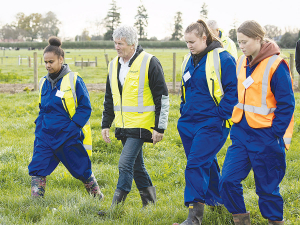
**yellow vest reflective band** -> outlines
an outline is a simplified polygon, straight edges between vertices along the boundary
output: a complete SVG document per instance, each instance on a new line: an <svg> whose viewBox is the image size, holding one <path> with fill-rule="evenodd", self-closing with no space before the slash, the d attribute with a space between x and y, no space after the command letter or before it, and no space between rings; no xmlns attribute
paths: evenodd
<svg viewBox="0 0 300 225"><path fill-rule="evenodd" d="M151 131L155 124L155 106L152 95L151 90L149 86L148 73L149 66L152 55L149 54L143 51L137 57L132 64L125 78L124 84L122 90L122 95L120 95L118 84L117 69L118 71L118 57L116 57L110 62L109 69L109 77L112 94L113 98L115 118L115 126L121 128L143 128Z"/></svg>
<svg viewBox="0 0 300 225"><path fill-rule="evenodd" d="M243 83L246 79L246 65L247 61L245 55L244 55L239 58L237 64L238 86L238 94L239 102L234 108L232 116L233 123L239 123L244 115L246 119L249 126L256 129L265 128L271 127L273 120L275 117L274 111L276 110L276 106L277 102L274 95L271 90L271 80L274 73L278 67L281 62L285 62L288 67L288 65L282 58L277 55L271 56L261 61L257 66L251 75L254 81L254 82L246 91ZM291 141L293 131L294 119L294 115L293 115L290 123L283 137L285 144L286 149L290 149L289 148Z"/></svg>
<svg viewBox="0 0 300 225"><path fill-rule="evenodd" d="M217 106L218 106L224 94L221 81L221 65L220 58L219 54L225 50L225 49L221 48L217 48L207 53L206 65L205 70L207 83L209 90L210 94ZM182 70L182 75L183 77L186 67L187 63L191 55L191 53L187 54L183 62L181 70ZM185 89L183 79L182 80L182 91L183 99L185 102ZM232 123L230 119L226 121L226 127L231 127Z"/></svg>
<svg viewBox="0 0 300 225"><path fill-rule="evenodd" d="M223 48L231 54L235 59L236 61L237 59L237 49L235 44L229 37L225 35L223 30L222 29L218 29L220 30L222 34L221 39L223 46Z"/></svg>
<svg viewBox="0 0 300 225"><path fill-rule="evenodd" d="M67 113L68 113L70 117L71 119L74 115L76 111L77 103L77 97L75 88L76 84L77 76L79 76L79 74L78 73L70 72L62 78L61 84L60 87L60 91L64 92L64 95L62 99L62 103ZM83 132L85 137L83 141L83 144L89 156L93 155L92 154L92 140L90 122L89 120L84 127L82 129ZM39 84L39 92L40 90L39 99L39 103L41 103L41 93L43 85L46 79L44 76L40 81Z"/></svg>

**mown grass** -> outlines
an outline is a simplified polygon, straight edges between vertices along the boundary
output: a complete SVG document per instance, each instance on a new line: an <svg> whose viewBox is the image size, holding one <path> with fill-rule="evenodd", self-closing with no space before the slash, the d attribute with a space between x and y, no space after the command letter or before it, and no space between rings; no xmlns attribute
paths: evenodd
<svg viewBox="0 0 300 225"><path fill-rule="evenodd" d="M65 49L65 62L69 64L71 70L79 72L84 79L86 83L105 83L107 75L107 67L105 58L105 54L108 54L108 59L110 60L116 56L116 51L112 49ZM0 83L34 83L33 72L33 52L36 51L38 56L38 76L41 77L47 74L44 66L42 57L44 52L40 50L29 51L24 49L18 51L12 50L6 50L4 54L9 58L3 58L3 62L0 58L0 67L3 75L0 78ZM175 49L144 49L148 52L156 56L160 60L165 74L165 78L167 82L173 82L173 53L176 53L176 81L181 81L181 66L184 55L188 53L188 48L177 48ZM94 61L96 56L98 64L97 67L83 67L83 68L75 66L74 61L81 61L81 57L85 61ZM290 53L294 53L294 49L282 49L282 55L289 62ZM32 67L28 67L28 56L32 57L31 58ZM22 59L22 65L18 65L18 58L19 54ZM241 55L241 51L239 50L237 55ZM0 50L0 57L4 55Z"/></svg>
<svg viewBox="0 0 300 225"><path fill-rule="evenodd" d="M32 200L30 196L30 178L27 167L32 157L35 124L33 123L38 114L37 93L31 92L17 94L0 94L0 194L0 224L108 224L141 225L158 224L163 225L184 221L189 211L183 206L184 172L186 161L181 141L176 128L177 121L179 117L179 96L171 94L169 124L163 141L155 146L147 143L144 148L145 164L157 189L157 204L143 209L139 194L134 183L132 190L128 196L123 207L119 207L114 211L110 211L106 217L100 218L97 214L98 209L105 210L109 208L118 178L118 161L121 150L121 143L112 137L112 144L106 144L101 137L101 115L103 108L104 93L90 92L93 111L91 119L94 151L91 158L93 171L106 197L103 202L88 195L82 183L71 176L61 163L52 174L47 177L46 193L44 199L38 200ZM300 132L299 106L300 94L296 93L297 102L295 128L294 136L290 150L287 154L287 170L286 175L281 185L281 190L284 200L284 217L287 224L300 224L300 181L300 154L298 149ZM258 207L252 171L243 183L247 210L251 211L252 224L267 224L266 220L262 218ZM205 213L203 224L210 225L233 224L231 216L226 209L222 209L222 215L211 211L207 206ZM223 165L227 147L231 144L229 139L218 155L219 163ZM113 128L110 135L113 137Z"/></svg>

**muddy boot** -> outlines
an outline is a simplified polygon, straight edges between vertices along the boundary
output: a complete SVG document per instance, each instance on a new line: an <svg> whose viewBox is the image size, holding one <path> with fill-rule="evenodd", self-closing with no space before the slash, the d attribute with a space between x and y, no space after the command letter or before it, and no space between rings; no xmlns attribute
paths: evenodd
<svg viewBox="0 0 300 225"><path fill-rule="evenodd" d="M233 220L235 225L251 225L250 220L250 214L248 211L247 213L239 214L232 214L233 216Z"/></svg>
<svg viewBox="0 0 300 225"><path fill-rule="evenodd" d="M204 211L204 204L199 202L197 203L190 203L189 206L189 211L188 218L182 223L179 225L201 225L203 217ZM178 225L178 223L174 223L173 225Z"/></svg>
<svg viewBox="0 0 300 225"><path fill-rule="evenodd" d="M280 225L284 224L284 221L272 221L270 219L268 225Z"/></svg>
<svg viewBox="0 0 300 225"><path fill-rule="evenodd" d="M32 176L31 185L31 196L35 198L38 197L44 197L45 190L46 184L46 177L44 176Z"/></svg>
<svg viewBox="0 0 300 225"><path fill-rule="evenodd" d="M84 181L84 185L88 193L92 195L94 197L99 197L100 200L104 198L103 192L102 194L99 187L99 184L98 186L97 181L93 173L91 175L85 183Z"/></svg>
<svg viewBox="0 0 300 225"><path fill-rule="evenodd" d="M147 187L145 188L139 189L139 191L143 205L143 207L147 206L150 203L155 203L156 201L156 190L154 186L149 186L151 187Z"/></svg>
<svg viewBox="0 0 300 225"><path fill-rule="evenodd" d="M123 203L124 202L126 198L128 193L124 191L117 189L116 189L114 194L111 206L111 208L120 203ZM107 212L102 210L101 209L98 213L98 215L103 216L107 214Z"/></svg>

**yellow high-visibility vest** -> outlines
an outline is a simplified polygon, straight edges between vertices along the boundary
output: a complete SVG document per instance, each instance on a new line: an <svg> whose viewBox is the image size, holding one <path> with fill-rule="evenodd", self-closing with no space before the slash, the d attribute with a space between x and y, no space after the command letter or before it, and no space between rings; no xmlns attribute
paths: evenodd
<svg viewBox="0 0 300 225"><path fill-rule="evenodd" d="M115 57L110 63L108 70L111 89L113 98L115 118L115 126L119 128L143 128L149 130L151 133L155 124L155 106L152 95L151 90L149 86L148 73L150 61L153 56L143 51L136 58L132 64L125 78L122 90L122 96L120 93L118 86L118 79L117 75L118 67L118 62L119 58Z"/></svg>
<svg viewBox="0 0 300 225"><path fill-rule="evenodd" d="M76 89L75 88L76 86L77 76L81 76L76 72L71 72L67 74L62 78L62 79L60 87L60 91L64 92L64 96L62 99L62 103L66 111L69 115L71 119L74 115L76 111L77 103ZM93 155L92 154L92 138L91 131L90 122L88 119L88 121L84 127L82 127L82 131L83 131L85 137L83 141L83 144L89 156ZM40 81L39 84L39 103L41 103L41 93L43 85L46 79L44 76Z"/></svg>
<svg viewBox="0 0 300 225"><path fill-rule="evenodd" d="M207 83L211 97L212 97L216 105L218 106L220 102L224 95L224 92L222 87L221 78L221 65L220 58L219 54L225 50L226 49L220 48L216 48L211 51L207 53L207 56L205 70ZM181 69L182 71L182 76L184 76L184 73L188 62L191 56L191 54L190 53L185 56ZM185 88L183 78L182 80L182 93L183 99L185 102ZM227 120L226 121L226 127L230 128L233 123L232 123L231 119Z"/></svg>
<svg viewBox="0 0 300 225"><path fill-rule="evenodd" d="M223 30L222 29L218 29L222 32L221 40L223 45L223 48L231 54L235 59L236 61L238 57L237 54L237 49L235 44L229 37L225 35Z"/></svg>

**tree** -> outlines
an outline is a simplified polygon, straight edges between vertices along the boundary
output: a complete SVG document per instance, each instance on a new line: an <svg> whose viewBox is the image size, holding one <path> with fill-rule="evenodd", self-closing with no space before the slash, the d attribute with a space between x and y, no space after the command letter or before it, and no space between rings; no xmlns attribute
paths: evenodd
<svg viewBox="0 0 300 225"><path fill-rule="evenodd" d="M298 33L294 33L286 32L287 33L283 34L281 38L279 43L277 43L281 46L279 47L286 48L295 48L297 40L298 40Z"/></svg>
<svg viewBox="0 0 300 225"><path fill-rule="evenodd" d="M120 13L117 11L121 8L117 7L116 2L115 0L112 0L111 7L108 12L107 15L104 20L105 26L107 28L107 32L104 35L104 39L107 40L112 40L112 35L116 27L121 23L120 18Z"/></svg>
<svg viewBox="0 0 300 225"><path fill-rule="evenodd" d="M282 32L280 28L274 25L267 25L265 26L264 26L266 33L266 35L268 38L275 39L275 38L280 36Z"/></svg>
<svg viewBox="0 0 300 225"><path fill-rule="evenodd" d="M183 37L182 30L183 29L182 22L182 13L180 12L176 12L176 14L174 18L175 21L174 26L174 31L172 35L172 38L169 40L179 40Z"/></svg>
<svg viewBox="0 0 300 225"><path fill-rule="evenodd" d="M54 12L49 11L42 20L41 23L41 37L44 41L48 39L51 36L57 36L59 32L59 30L58 26L61 25L61 22L57 19L56 14L52 13Z"/></svg>
<svg viewBox="0 0 300 225"><path fill-rule="evenodd" d="M145 9L144 5L139 5L138 8L137 15L135 16L136 22L135 21L134 25L137 29L138 30L139 40L143 40L147 39L146 27L148 26L148 16L146 8Z"/></svg>
<svg viewBox="0 0 300 225"><path fill-rule="evenodd" d="M89 31L86 29L85 28L82 32L81 37L81 41L90 41L91 39L89 36Z"/></svg>
<svg viewBox="0 0 300 225"><path fill-rule="evenodd" d="M3 39L8 39L6 40L13 39L18 39L19 35L19 31L17 27L16 26L12 24L12 25L7 24L5 25L1 28L0 33Z"/></svg>
<svg viewBox="0 0 300 225"><path fill-rule="evenodd" d="M237 43L237 33L236 29L231 29L229 32L229 38L236 43Z"/></svg>
<svg viewBox="0 0 300 225"><path fill-rule="evenodd" d="M41 27L42 15L38 13L33 13L28 16L27 16L23 13L18 13L16 16L17 22L17 26L20 30L22 35L26 38L30 38L33 42L33 40L38 38L40 34L41 30Z"/></svg>
<svg viewBox="0 0 300 225"><path fill-rule="evenodd" d="M201 7L200 16L201 19L206 20L208 19L208 5L204 2Z"/></svg>

